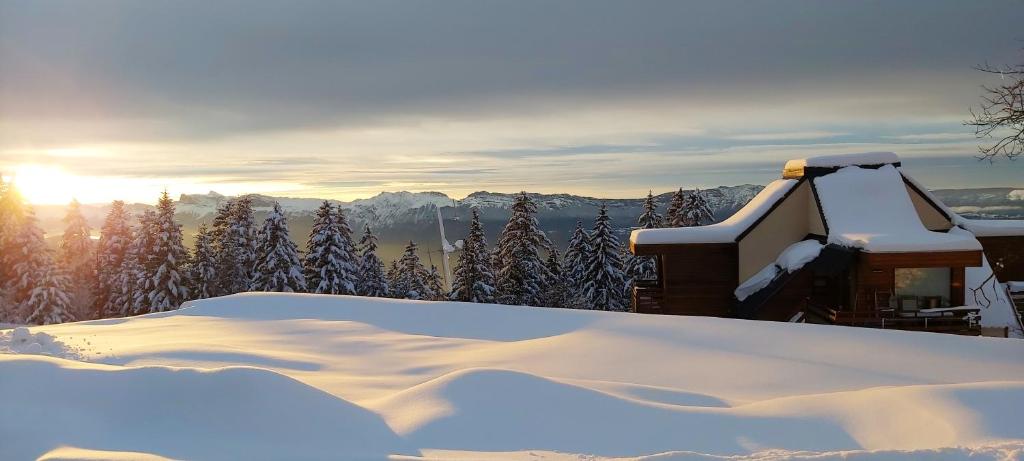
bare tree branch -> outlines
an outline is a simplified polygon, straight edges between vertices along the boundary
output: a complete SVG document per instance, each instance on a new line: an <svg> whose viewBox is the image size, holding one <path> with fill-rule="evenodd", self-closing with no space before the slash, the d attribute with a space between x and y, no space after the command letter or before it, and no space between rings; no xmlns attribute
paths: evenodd
<svg viewBox="0 0 1024 461"><path fill-rule="evenodd" d="M971 119L964 122L964 125L973 127L977 138L991 140L991 144L979 146L979 159L992 162L1002 157L1012 160L1024 154L1024 65L997 67L987 64L975 67L979 71L1000 76L1002 83L997 86L982 86L984 93L981 104L977 110L971 109Z"/></svg>

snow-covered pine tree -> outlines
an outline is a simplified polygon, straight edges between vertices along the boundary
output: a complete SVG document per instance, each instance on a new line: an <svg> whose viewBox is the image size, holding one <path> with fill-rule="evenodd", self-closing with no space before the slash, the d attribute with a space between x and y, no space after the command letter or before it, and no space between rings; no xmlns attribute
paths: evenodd
<svg viewBox="0 0 1024 461"><path fill-rule="evenodd" d="M144 219L145 214L138 217L139 225L134 228L129 228L130 235L122 261L111 281L110 298L102 317L117 316L126 316L135 314L137 303L143 296L137 296L144 291L138 285L147 281L142 263L145 254L147 225Z"/></svg>
<svg viewBox="0 0 1024 461"><path fill-rule="evenodd" d="M0 323L9 316L14 316L16 311L13 290L11 286L15 278L14 267L17 251L14 247L14 239L20 229L24 214L24 206L19 192L13 185L0 177Z"/></svg>
<svg viewBox="0 0 1024 461"><path fill-rule="evenodd" d="M149 312L160 312L176 309L189 298L185 269L188 261L188 252L183 244L181 227L174 219L175 205L165 190L157 203L157 213L153 222L153 245L148 259L152 264L147 272L151 280L149 285L148 302Z"/></svg>
<svg viewBox="0 0 1024 461"><path fill-rule="evenodd" d="M583 293L583 286L587 263L590 257L591 249L587 232L583 229L582 222L578 221L569 241L562 263L562 275L567 286L567 299L564 307L579 309L587 308Z"/></svg>
<svg viewBox="0 0 1024 461"><path fill-rule="evenodd" d="M286 218L280 204L275 202L274 207L268 215L258 235L257 256L252 282L250 286L250 291L283 292L303 292L306 288L306 283L297 248L290 238Z"/></svg>
<svg viewBox="0 0 1024 461"><path fill-rule="evenodd" d="M648 229L659 228L664 225L664 219L657 211L657 203L651 191L650 190L647 197L646 197L642 206L642 212L637 221L639 229Z"/></svg>
<svg viewBox="0 0 1024 461"><path fill-rule="evenodd" d="M72 285L71 278L53 262L50 255L46 254L45 258L49 260L44 266L38 276L29 298L22 309L29 313L25 323L44 325L75 321L71 295Z"/></svg>
<svg viewBox="0 0 1024 461"><path fill-rule="evenodd" d="M622 251L624 272L627 281L625 289L627 298L631 298L632 288L637 280L653 280L656 275L656 263L654 258L649 256L636 256L631 253L627 244ZM650 229L663 227L663 220L656 210L657 205L650 191L643 204L643 210L637 221L638 229Z"/></svg>
<svg viewBox="0 0 1024 461"><path fill-rule="evenodd" d="M681 226L688 227L699 226L709 224L714 221L713 213L707 200L706 194L697 187L693 192L688 195L681 212Z"/></svg>
<svg viewBox="0 0 1024 461"><path fill-rule="evenodd" d="M24 323L31 312L28 303L32 295L33 289L38 286L42 276L53 266L53 257L35 217L34 210L30 207L24 207L19 225L11 239L10 246L11 253L7 255L7 260L12 262L12 277L8 284L7 293L9 304L3 309L1 321L13 323Z"/></svg>
<svg viewBox="0 0 1024 461"><path fill-rule="evenodd" d="M215 296L217 281L215 256L213 246L213 236L205 224L201 224L198 228L192 256L189 267L189 286L192 299L205 299Z"/></svg>
<svg viewBox="0 0 1024 461"><path fill-rule="evenodd" d="M683 227L683 211L686 201L686 195L681 187L679 190L673 193L668 206L665 217L665 227Z"/></svg>
<svg viewBox="0 0 1024 461"><path fill-rule="evenodd" d="M623 298L628 306L632 306L632 295L636 282L642 280L650 280L649 275L653 276L653 274L645 274L643 266L648 257L632 255L627 241L622 247L620 252L622 257L623 272L625 281L623 289Z"/></svg>
<svg viewBox="0 0 1024 461"><path fill-rule="evenodd" d="M523 192L515 198L509 221L504 228L497 245L499 264L496 269L497 301L501 304L543 306L544 283L548 276L541 252L551 247L551 242L539 228L535 215L537 205Z"/></svg>
<svg viewBox="0 0 1024 461"><path fill-rule="evenodd" d="M81 208L78 200L72 200L69 205L63 221L66 227L59 244L59 254L60 262L66 270L67 275L71 277L74 283L86 283L92 279L94 267L93 252L91 237L91 229L81 212Z"/></svg>
<svg viewBox="0 0 1024 461"><path fill-rule="evenodd" d="M491 256L487 246L486 237L481 224L478 210L473 208L469 231L462 248L453 276L451 287L450 299L456 301L482 303L493 303L495 299L494 276L491 267Z"/></svg>
<svg viewBox="0 0 1024 461"><path fill-rule="evenodd" d="M347 268L343 267L346 263L342 248L341 236L333 205L325 200L318 209L314 219L310 235L307 241L306 252L304 260L304 272L309 291L313 293L330 294L346 294L344 274L351 272Z"/></svg>
<svg viewBox="0 0 1024 461"><path fill-rule="evenodd" d="M432 265L426 277L426 292L423 299L427 300L440 301L446 299L448 295L445 290L442 276L435 265Z"/></svg>
<svg viewBox="0 0 1024 461"><path fill-rule="evenodd" d="M308 241L304 263L306 279L311 292L325 294L355 294L357 263L351 232L343 211L324 201L317 211Z"/></svg>
<svg viewBox="0 0 1024 461"><path fill-rule="evenodd" d="M562 262L559 257L559 253L553 246L546 260L545 264L549 272L549 276L545 284L544 306L548 307L561 308L566 307L569 301L568 292L568 288L562 266Z"/></svg>
<svg viewBox="0 0 1024 461"><path fill-rule="evenodd" d="M592 250L588 259L584 276L583 293L590 309L613 311L626 311L628 307L623 295L626 284L622 269L622 263L619 242L612 229L606 206L602 206L595 221L595 226L590 235L590 243Z"/></svg>
<svg viewBox="0 0 1024 461"><path fill-rule="evenodd" d="M367 225L359 243L361 253L358 266L357 293L362 296L379 297L386 297L390 295L388 280L384 272L384 265L376 254L378 240Z"/></svg>
<svg viewBox="0 0 1024 461"><path fill-rule="evenodd" d="M393 288L395 296L399 298L419 300L428 299L429 293L427 277L429 275L421 262L417 253L418 248L415 242L410 241L397 264L397 273Z"/></svg>
<svg viewBox="0 0 1024 461"><path fill-rule="evenodd" d="M253 270L256 260L256 227L251 198L247 195L232 200L219 208L211 230L215 243L214 247L217 254L217 273L220 280L218 296L247 291L253 278Z"/></svg>
<svg viewBox="0 0 1024 461"><path fill-rule="evenodd" d="M400 278L401 271L397 260L392 260L388 267L388 269L386 277L388 281L388 297L401 299L404 298L404 294L399 286L401 281Z"/></svg>
<svg viewBox="0 0 1024 461"><path fill-rule="evenodd" d="M91 235L91 229L81 212L81 208L78 200L72 200L69 205L63 221L66 227L59 244L58 261L63 275L57 277L65 276L69 278L68 294L71 298L73 316L80 319L85 319L92 316L91 308L93 301L93 292L92 288L95 282L95 257Z"/></svg>
<svg viewBox="0 0 1024 461"><path fill-rule="evenodd" d="M132 238L128 215L123 201L113 201L100 232L100 237L96 246L96 256L95 260L96 274L94 289L95 297L93 306L95 318L103 318L121 310L114 307L111 301L117 278L128 247Z"/></svg>
<svg viewBox="0 0 1024 461"><path fill-rule="evenodd" d="M356 294L356 284L358 276L357 272L359 259L358 252L353 236L353 232L343 209L339 206L335 208L335 219L341 246L341 253L343 257L342 271L340 273L338 285L340 289L340 294L347 294L351 295Z"/></svg>

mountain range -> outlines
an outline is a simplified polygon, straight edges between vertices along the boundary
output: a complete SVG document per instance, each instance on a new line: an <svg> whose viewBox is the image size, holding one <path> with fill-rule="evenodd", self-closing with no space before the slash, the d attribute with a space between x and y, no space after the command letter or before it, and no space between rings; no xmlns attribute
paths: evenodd
<svg viewBox="0 0 1024 461"><path fill-rule="evenodd" d="M434 262L440 247L435 209L440 208L448 240L454 242L467 234L471 208L479 210L489 242L493 244L508 218L510 209L516 195L483 191L473 193L462 199L455 199L441 192L404 192L383 192L373 197L348 202L329 200L344 209L357 236L367 224L380 237L382 257L386 260L398 256L406 243L411 240L416 241L424 251L423 258ZM566 194L529 194L537 204L537 217L541 227L559 248L564 248L568 236L579 220L589 229L600 205L607 205L610 217L621 238L625 239L640 213L643 199L604 199ZM986 188L982 189L949 189L932 191L958 213L977 218L1024 219L1024 190L1011 188ZM313 198L294 198L251 195L258 220L262 219L275 201L280 203L288 215L293 238L298 242L305 243L315 211L324 200ZM182 194L177 201L177 216L182 225L189 245L198 224L211 222L218 205L232 198L213 192L206 194ZM725 219L749 201L764 186L747 184L736 186L722 186L704 190L717 221ZM60 236L64 206L36 206L37 214L49 237ZM108 209L108 205L82 205L83 212L94 229L98 229ZM671 196L671 191L656 196L660 212L664 212ZM131 204L128 208L136 213L152 207L145 204Z"/></svg>

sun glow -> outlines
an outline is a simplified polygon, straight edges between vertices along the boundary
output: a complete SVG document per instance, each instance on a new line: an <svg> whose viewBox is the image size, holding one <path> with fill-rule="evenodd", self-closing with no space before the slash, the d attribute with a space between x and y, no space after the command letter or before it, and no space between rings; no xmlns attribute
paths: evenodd
<svg viewBox="0 0 1024 461"><path fill-rule="evenodd" d="M14 184L28 203L39 204L57 204L68 203L74 198L83 199L82 194L93 189L98 185L93 184L81 177L68 173L60 167L39 165L22 165L15 168L12 178Z"/></svg>

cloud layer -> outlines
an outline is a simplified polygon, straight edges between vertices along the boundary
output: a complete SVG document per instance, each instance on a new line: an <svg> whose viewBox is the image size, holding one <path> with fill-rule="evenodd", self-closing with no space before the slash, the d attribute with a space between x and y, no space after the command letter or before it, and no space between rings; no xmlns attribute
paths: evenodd
<svg viewBox="0 0 1024 461"><path fill-rule="evenodd" d="M930 146L921 156L971 155L974 142L960 124L986 78L970 69L978 63L1018 61L1024 9L1018 1L796 2L602 2L482 1L266 2L228 1L75 2L2 0L0 12L0 168L31 161L57 163L79 174L161 178L193 184L226 182L295 184L296 191L351 197L397 187L458 192L486 188L508 190L550 184L551 179L581 191L633 191L659 186L665 167L681 172L665 182L698 183L683 170L767 163L789 155L756 146L797 146L797 152L814 143L838 151L863 145Z"/></svg>

